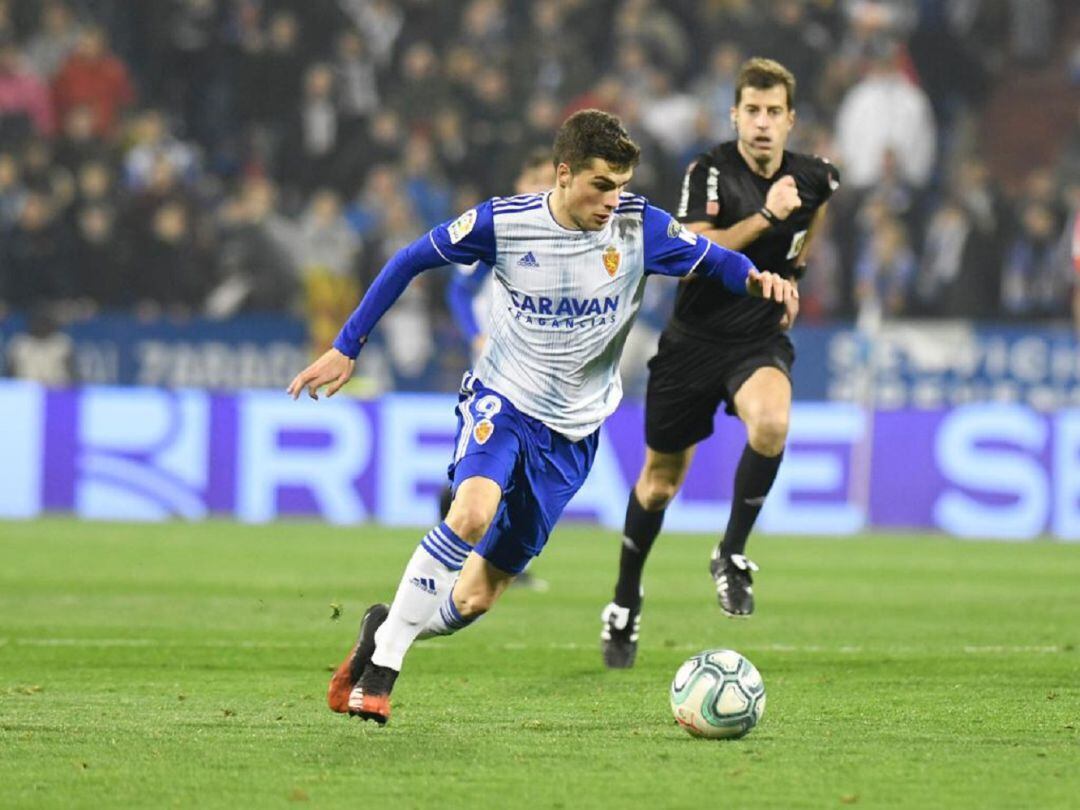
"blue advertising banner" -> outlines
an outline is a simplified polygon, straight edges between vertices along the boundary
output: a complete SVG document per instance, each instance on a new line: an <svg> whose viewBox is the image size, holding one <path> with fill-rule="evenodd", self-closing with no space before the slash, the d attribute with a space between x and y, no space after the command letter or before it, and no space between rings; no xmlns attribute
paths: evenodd
<svg viewBox="0 0 1080 810"><path fill-rule="evenodd" d="M259 391L219 394L204 391L103 387L54 392L31 384L1 383L0 392L0 458L0 517L27 518L47 513L70 513L84 518L128 520L202 519L216 515L252 522L305 516L345 524L373 521L394 525L427 525L436 519L435 495L443 483L453 444L455 398L447 395L393 395L374 400L293 401L280 392ZM985 403L933 410L867 410L847 403L797 403L781 472L758 523L764 532L845 535L870 527L933 529L960 536L1023 539L1049 534L1068 540L1080 540L1080 410L1039 411L1022 404ZM643 415L640 405L626 402L603 427L599 452L590 477L569 508L568 516L620 529L627 495L643 457ZM719 532L727 519L732 473L745 439L741 424L721 415L715 435L701 445L684 488L667 512L666 529Z"/></svg>
<svg viewBox="0 0 1080 810"><path fill-rule="evenodd" d="M117 314L101 316L73 323L64 330L74 341L76 376L81 382L95 384L219 388L283 388L309 360L307 348L307 326L299 319L276 315L246 315L227 320L197 319L174 321L164 319L144 322L130 315ZM24 318L15 317L0 320L0 371L3 371L4 345L25 328Z"/></svg>
<svg viewBox="0 0 1080 810"><path fill-rule="evenodd" d="M1080 342L1072 329L977 325L958 321L902 321L886 324L869 333L850 328L797 326L792 335L799 356L793 371L794 392L798 399L853 401L879 409L915 408L932 409L977 402L1023 402L1043 412L1080 404Z"/></svg>

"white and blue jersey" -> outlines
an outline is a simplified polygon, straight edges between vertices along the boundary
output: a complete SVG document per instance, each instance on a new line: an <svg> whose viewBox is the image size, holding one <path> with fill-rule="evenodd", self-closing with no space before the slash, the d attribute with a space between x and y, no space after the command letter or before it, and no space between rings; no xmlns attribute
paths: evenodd
<svg viewBox="0 0 1080 810"><path fill-rule="evenodd" d="M517 574L541 550L563 509L584 482L595 456L599 426L621 401L618 366L622 348L642 300L645 278L650 272L682 277L694 271L719 280L735 293L745 294L750 261L684 229L670 214L649 204L644 198L626 193L602 231L570 231L557 223L550 211L550 193L490 199L398 252L385 266L333 344L347 356L355 357L378 320L419 272L442 265L482 263L491 268L494 284L489 338L473 374L467 375L458 409L458 437L450 473L455 488L470 477L480 476L496 482L504 495L494 522L475 550L501 570Z"/></svg>
<svg viewBox="0 0 1080 810"><path fill-rule="evenodd" d="M721 280L734 292L744 294L749 260L684 229L670 214L649 204L643 197L627 194L601 231L567 230L552 217L548 192L492 199L439 226L392 258L334 344L348 356L355 356L374 323L418 271L449 263L468 264L479 261L491 266L495 282L490 323L490 337L474 371L484 385L501 393L521 411L569 438L577 440L592 433L617 406L623 393L617 367L624 342L641 302L645 277L649 272L682 277L696 270Z"/></svg>

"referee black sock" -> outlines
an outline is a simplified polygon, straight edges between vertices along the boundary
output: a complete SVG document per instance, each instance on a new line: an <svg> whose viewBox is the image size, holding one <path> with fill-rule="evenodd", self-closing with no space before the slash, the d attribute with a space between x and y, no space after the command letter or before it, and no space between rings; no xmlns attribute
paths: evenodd
<svg viewBox="0 0 1080 810"><path fill-rule="evenodd" d="M731 511L725 534L719 548L719 555L725 557L744 553L749 534L775 479L784 453L771 457L761 455L747 444L739 462L735 476Z"/></svg>
<svg viewBox="0 0 1080 810"><path fill-rule="evenodd" d="M644 564L663 523L664 509L651 512L643 508L632 488L629 498L624 527L624 536L622 544L619 567L619 576L615 590L614 600L618 605L637 610L641 604L641 580Z"/></svg>

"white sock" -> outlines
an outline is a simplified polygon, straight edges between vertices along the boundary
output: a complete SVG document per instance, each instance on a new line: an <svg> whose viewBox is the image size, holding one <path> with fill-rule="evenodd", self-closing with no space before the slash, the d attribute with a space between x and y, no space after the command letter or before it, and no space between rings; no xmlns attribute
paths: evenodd
<svg viewBox="0 0 1080 810"><path fill-rule="evenodd" d="M405 654L432 616L450 593L471 546L456 535L444 522L430 531L409 560L386 619L375 634L376 649L371 661L377 665L400 671Z"/></svg>
<svg viewBox="0 0 1080 810"><path fill-rule="evenodd" d="M452 634L474 622L482 613L467 618L462 616L453 601L453 587L445 600L434 613L423 628L417 638L421 639Z"/></svg>

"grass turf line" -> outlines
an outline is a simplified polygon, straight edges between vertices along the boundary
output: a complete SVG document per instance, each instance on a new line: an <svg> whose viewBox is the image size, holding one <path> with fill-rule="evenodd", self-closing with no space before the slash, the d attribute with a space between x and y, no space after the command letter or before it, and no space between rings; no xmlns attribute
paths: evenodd
<svg viewBox="0 0 1080 810"><path fill-rule="evenodd" d="M225 524L115 525L51 520L0 524L0 807L263 806L522 807L837 807L1075 807L1080 790L1080 547L1049 544L976 544L931 537L755 538L749 550L763 568L756 582L759 611L749 622L722 619L707 574L708 536L662 537L649 564L639 666L626 672L603 672L598 653L599 611L610 597L618 549L614 533L579 527L559 528L535 570L552 584L549 592L510 591L493 613L457 636L416 645L395 691L395 714L387 729L330 714L323 703L326 679L349 645L366 604L391 597L402 567L422 533L369 527L346 529L299 523L254 527ZM741 742L696 741L672 724L666 688L680 662L695 650L722 646L736 648L753 659L767 682L768 706L762 725Z"/></svg>

